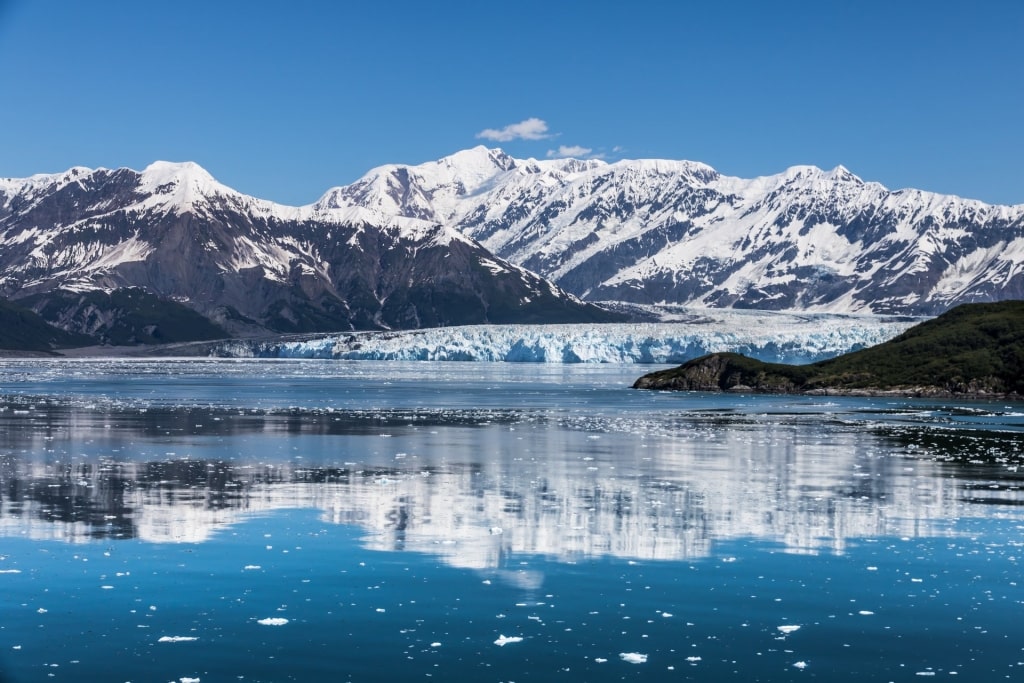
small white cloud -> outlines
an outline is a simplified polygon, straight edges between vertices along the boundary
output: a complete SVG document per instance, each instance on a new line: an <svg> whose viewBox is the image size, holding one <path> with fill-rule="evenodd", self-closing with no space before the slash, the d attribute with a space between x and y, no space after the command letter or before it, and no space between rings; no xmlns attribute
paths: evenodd
<svg viewBox="0 0 1024 683"><path fill-rule="evenodd" d="M562 145L556 150L548 150L547 155L548 158L573 158L586 157L592 153L593 149L580 146L568 146Z"/></svg>
<svg viewBox="0 0 1024 683"><path fill-rule="evenodd" d="M508 125L501 129L486 129L478 133L475 137L500 142L505 142L517 139L532 140L539 140L552 137L548 132L548 126L546 122L538 118L533 117L520 122Z"/></svg>

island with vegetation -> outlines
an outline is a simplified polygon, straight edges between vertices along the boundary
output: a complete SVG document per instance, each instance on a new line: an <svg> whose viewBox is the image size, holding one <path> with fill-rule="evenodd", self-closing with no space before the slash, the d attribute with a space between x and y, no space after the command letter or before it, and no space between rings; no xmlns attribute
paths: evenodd
<svg viewBox="0 0 1024 683"><path fill-rule="evenodd" d="M715 353L691 360L676 368L647 374L636 381L633 388L692 391L720 391L766 393L804 393L830 395L885 395L988 397L1024 397L1024 301L1004 301L999 303L963 304L936 318L915 326L892 340L879 345L808 365L793 365L766 363L734 353Z"/></svg>

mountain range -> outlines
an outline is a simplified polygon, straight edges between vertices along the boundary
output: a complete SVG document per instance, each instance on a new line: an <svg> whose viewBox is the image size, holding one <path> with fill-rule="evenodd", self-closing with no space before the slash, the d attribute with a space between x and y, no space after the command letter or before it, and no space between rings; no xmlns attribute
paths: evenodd
<svg viewBox="0 0 1024 683"><path fill-rule="evenodd" d="M133 317L140 322L122 342L172 341L265 332L296 332L427 327L489 322L573 322L609 320L616 316L561 291L543 278L494 256L476 242L448 226L359 207L288 207L246 196L219 183L197 164L156 162L143 171L75 168L61 174L0 181L0 296L32 309L60 328L93 335L104 342L116 342L111 331ZM132 297L114 297L116 293L131 290ZM169 326L171 317L187 322Z"/></svg>
<svg viewBox="0 0 1024 683"><path fill-rule="evenodd" d="M109 343L176 341L269 333L418 328L476 323L597 322L623 319L600 302L628 302L636 310L659 304L836 312L936 315L959 303L1024 297L1024 205L1002 206L915 190L890 191L839 168L793 167L777 175L748 179L726 177L705 164L686 161L519 160L498 149L479 147L420 165L389 165L374 169L353 184L328 190L316 204L292 208L245 195L222 185L196 164L156 162L142 171L74 168L62 173L0 180L0 297L35 312L60 329Z"/></svg>
<svg viewBox="0 0 1024 683"><path fill-rule="evenodd" d="M327 192L321 204L372 207L390 215L416 217L452 226L500 256L548 278L565 289L587 300L685 304L691 306L937 315L958 303L1024 297L1024 205L1000 206L917 190L891 191L877 183L863 181L842 166L829 171L799 165L776 175L747 179L724 176L705 164L686 161L517 160L499 151L480 147L419 166L384 166L370 172L354 184Z"/></svg>

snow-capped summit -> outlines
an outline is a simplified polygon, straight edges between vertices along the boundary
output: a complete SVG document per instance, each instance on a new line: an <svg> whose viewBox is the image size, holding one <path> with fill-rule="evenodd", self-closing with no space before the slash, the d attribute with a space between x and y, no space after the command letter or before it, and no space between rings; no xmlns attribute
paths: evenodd
<svg viewBox="0 0 1024 683"><path fill-rule="evenodd" d="M218 195L237 195L238 193L219 183L204 168L193 162L176 163L163 161L157 161L146 167L139 176L138 192L151 198L154 203L163 203L173 207L180 213L189 210L195 201Z"/></svg>

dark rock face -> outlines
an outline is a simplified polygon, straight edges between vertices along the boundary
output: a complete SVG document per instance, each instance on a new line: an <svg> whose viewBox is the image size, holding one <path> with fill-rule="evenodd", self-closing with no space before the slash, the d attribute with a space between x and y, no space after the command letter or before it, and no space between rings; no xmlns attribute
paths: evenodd
<svg viewBox="0 0 1024 683"><path fill-rule="evenodd" d="M765 363L732 353L718 353L704 356L688 362L677 368L648 374L640 378L634 383L633 388L690 391L720 391L774 393L783 394L801 392L805 387L807 374L801 366L791 366Z"/></svg>
<svg viewBox="0 0 1024 683"><path fill-rule="evenodd" d="M22 351L51 353L58 349L89 345L93 341L89 336L69 333L48 323L40 316L29 309L0 300L0 351Z"/></svg>
<svg viewBox="0 0 1024 683"><path fill-rule="evenodd" d="M499 259L477 243L442 226L417 219L391 218L365 210L280 206L242 195L221 185L194 164L156 164L142 172L74 169L61 175L0 182L0 297L24 302L65 329L88 333L107 341L124 335L113 328L129 318L111 299L93 296L79 306L77 293L135 290L165 302L165 313L182 306L204 317L209 325L189 324L194 339L207 339L218 330L223 334L401 328L495 322L578 322L617 319L612 314L572 297L538 276ZM139 329L125 337L142 341L160 341L132 322ZM165 340L175 336L159 319L152 321Z"/></svg>

